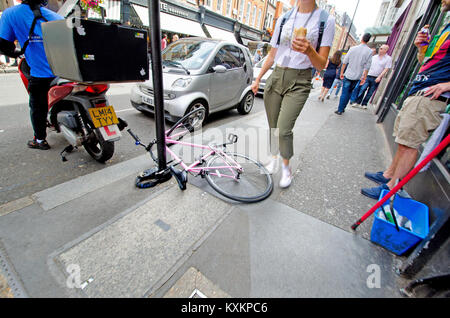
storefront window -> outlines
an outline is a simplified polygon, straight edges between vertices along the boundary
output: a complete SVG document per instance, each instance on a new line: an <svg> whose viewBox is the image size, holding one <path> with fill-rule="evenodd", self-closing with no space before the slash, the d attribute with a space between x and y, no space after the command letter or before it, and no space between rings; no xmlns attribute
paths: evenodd
<svg viewBox="0 0 450 318"><path fill-rule="evenodd" d="M400 81L397 85L403 85L403 89L402 89L397 97L394 102L397 106L398 111L402 108L404 102L408 96L412 86L421 67L418 61L415 56L409 61L409 65L407 69L405 74L408 74L404 82ZM436 36L432 39L430 48L427 52L427 56L431 56L433 54L436 43L445 27L450 23L450 13L448 13L444 16L442 16L440 10L437 10L433 16L430 22L432 35L434 34ZM443 164L446 169L450 172L450 147L448 147L443 151L441 152L437 158ZM409 45L414 46L413 39ZM418 30L413 30L414 34L418 32ZM448 129L446 134L450 133L450 129ZM418 51L414 48L414 54Z"/></svg>
<svg viewBox="0 0 450 318"><path fill-rule="evenodd" d="M231 16L231 8L232 0L227 0L227 5L226 12L227 16Z"/></svg>
<svg viewBox="0 0 450 318"><path fill-rule="evenodd" d="M256 4L253 9L252 24L254 27L255 25L256 17L256 13L257 9Z"/></svg>
<svg viewBox="0 0 450 318"><path fill-rule="evenodd" d="M245 22L249 25L250 23L250 16L251 6L251 2L247 2L246 20Z"/></svg>
<svg viewBox="0 0 450 318"><path fill-rule="evenodd" d="M240 6L239 13L240 19L242 22L243 17L244 5L244 1L242 0L240 2Z"/></svg>
<svg viewBox="0 0 450 318"><path fill-rule="evenodd" d="M216 11L218 11L220 14L222 11L223 1L221 0L217 0L217 4Z"/></svg>
<svg viewBox="0 0 450 318"><path fill-rule="evenodd" d="M260 28L261 24L261 17L262 11L260 8L258 14L257 27Z"/></svg>
<svg viewBox="0 0 450 318"><path fill-rule="evenodd" d="M409 92L416 77L420 69L421 65L419 65L418 60L414 57L410 64L411 64L407 73L407 74L411 74L408 79L401 92L397 98L394 102L399 110L401 109L405 100L408 96ZM442 32L443 28L449 23L450 19L450 13L447 13L445 17L443 17L440 21L439 17L439 12L435 16L433 20L429 25L435 25L439 20L440 22L438 26L436 26L431 30L435 30L436 36L437 38ZM410 45L414 45L412 42Z"/></svg>

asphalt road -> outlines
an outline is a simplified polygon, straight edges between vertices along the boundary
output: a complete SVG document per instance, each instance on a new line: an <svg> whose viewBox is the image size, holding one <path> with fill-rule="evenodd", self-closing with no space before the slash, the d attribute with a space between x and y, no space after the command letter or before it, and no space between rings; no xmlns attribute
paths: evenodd
<svg viewBox="0 0 450 318"><path fill-rule="evenodd" d="M114 157L105 164L101 164L93 160L83 148L74 151L67 156L68 162L61 161L60 153L68 144L62 135L50 130L47 139L52 148L47 151L29 149L25 144L32 138L33 133L29 117L28 96L18 74L0 74L0 81L0 205L34 193L78 177L133 158L144 154L143 148L134 146L134 140L125 131L121 140L116 143ZM144 142L155 137L155 125L153 116L144 115L132 108L129 99L129 92L132 84L112 84L108 94L110 104L114 106L118 116L127 121L129 125L140 137ZM241 117L236 110L228 110L210 116L206 123L204 129L219 126ZM252 113L264 111L262 97L256 97Z"/></svg>

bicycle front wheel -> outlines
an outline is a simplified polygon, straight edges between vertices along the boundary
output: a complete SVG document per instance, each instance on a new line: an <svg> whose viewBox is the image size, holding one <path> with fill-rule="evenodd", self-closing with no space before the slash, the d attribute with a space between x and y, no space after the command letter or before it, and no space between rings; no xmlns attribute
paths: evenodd
<svg viewBox="0 0 450 318"><path fill-rule="evenodd" d="M227 198L241 202L248 203L252 203L261 201L265 199L272 193L273 187L273 181L271 176L262 164L244 155L233 153L225 153L226 156L220 155L213 156L207 163L205 176L207 181L213 189Z"/></svg>

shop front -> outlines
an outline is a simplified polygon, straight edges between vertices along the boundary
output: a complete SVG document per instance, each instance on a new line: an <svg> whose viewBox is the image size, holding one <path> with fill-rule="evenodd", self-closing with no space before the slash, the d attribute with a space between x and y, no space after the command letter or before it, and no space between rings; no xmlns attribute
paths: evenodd
<svg viewBox="0 0 450 318"><path fill-rule="evenodd" d="M246 46L248 46L249 41L262 41L262 32L253 28L249 27L245 25L241 25L240 29L239 36L242 40L242 44Z"/></svg>
<svg viewBox="0 0 450 318"><path fill-rule="evenodd" d="M180 38L185 37L204 37L206 36L199 22L199 14L198 10L167 1L160 1L160 15L161 29L162 33L168 35L169 42L176 33ZM149 12L146 0L130 0L131 7L138 17L142 25L148 27L149 23Z"/></svg>
<svg viewBox="0 0 450 318"><path fill-rule="evenodd" d="M233 43L238 43L234 32L235 28L236 21L232 19L225 17L210 10L203 6L199 6L200 14L200 22L208 37L232 42Z"/></svg>

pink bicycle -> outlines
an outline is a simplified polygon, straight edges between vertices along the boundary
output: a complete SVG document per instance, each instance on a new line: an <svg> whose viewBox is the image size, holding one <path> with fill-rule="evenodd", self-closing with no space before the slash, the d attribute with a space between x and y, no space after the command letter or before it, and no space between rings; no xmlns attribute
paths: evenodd
<svg viewBox="0 0 450 318"><path fill-rule="evenodd" d="M195 177L200 176L205 179L214 190L227 198L241 202L250 203L262 201L272 193L273 187L272 177L263 165L257 161L241 154L227 152L226 147L237 142L238 136L232 134L228 135L228 142L218 145L201 145L182 141L183 137L187 136L200 127L205 117L206 111L204 107L199 107L184 116L169 129L165 133L166 151L172 158L167 164L167 169L162 172L175 177L181 190L186 190L188 173ZM168 146L177 145L199 148L205 151L196 161L188 165ZM158 160L151 148L157 143L156 138L148 145L143 144L138 137L128 128L129 133L135 140L137 145L143 146L150 154L153 160L158 164ZM147 181L147 176L145 172L136 179L136 185L141 188L147 188L153 186L152 181Z"/></svg>

